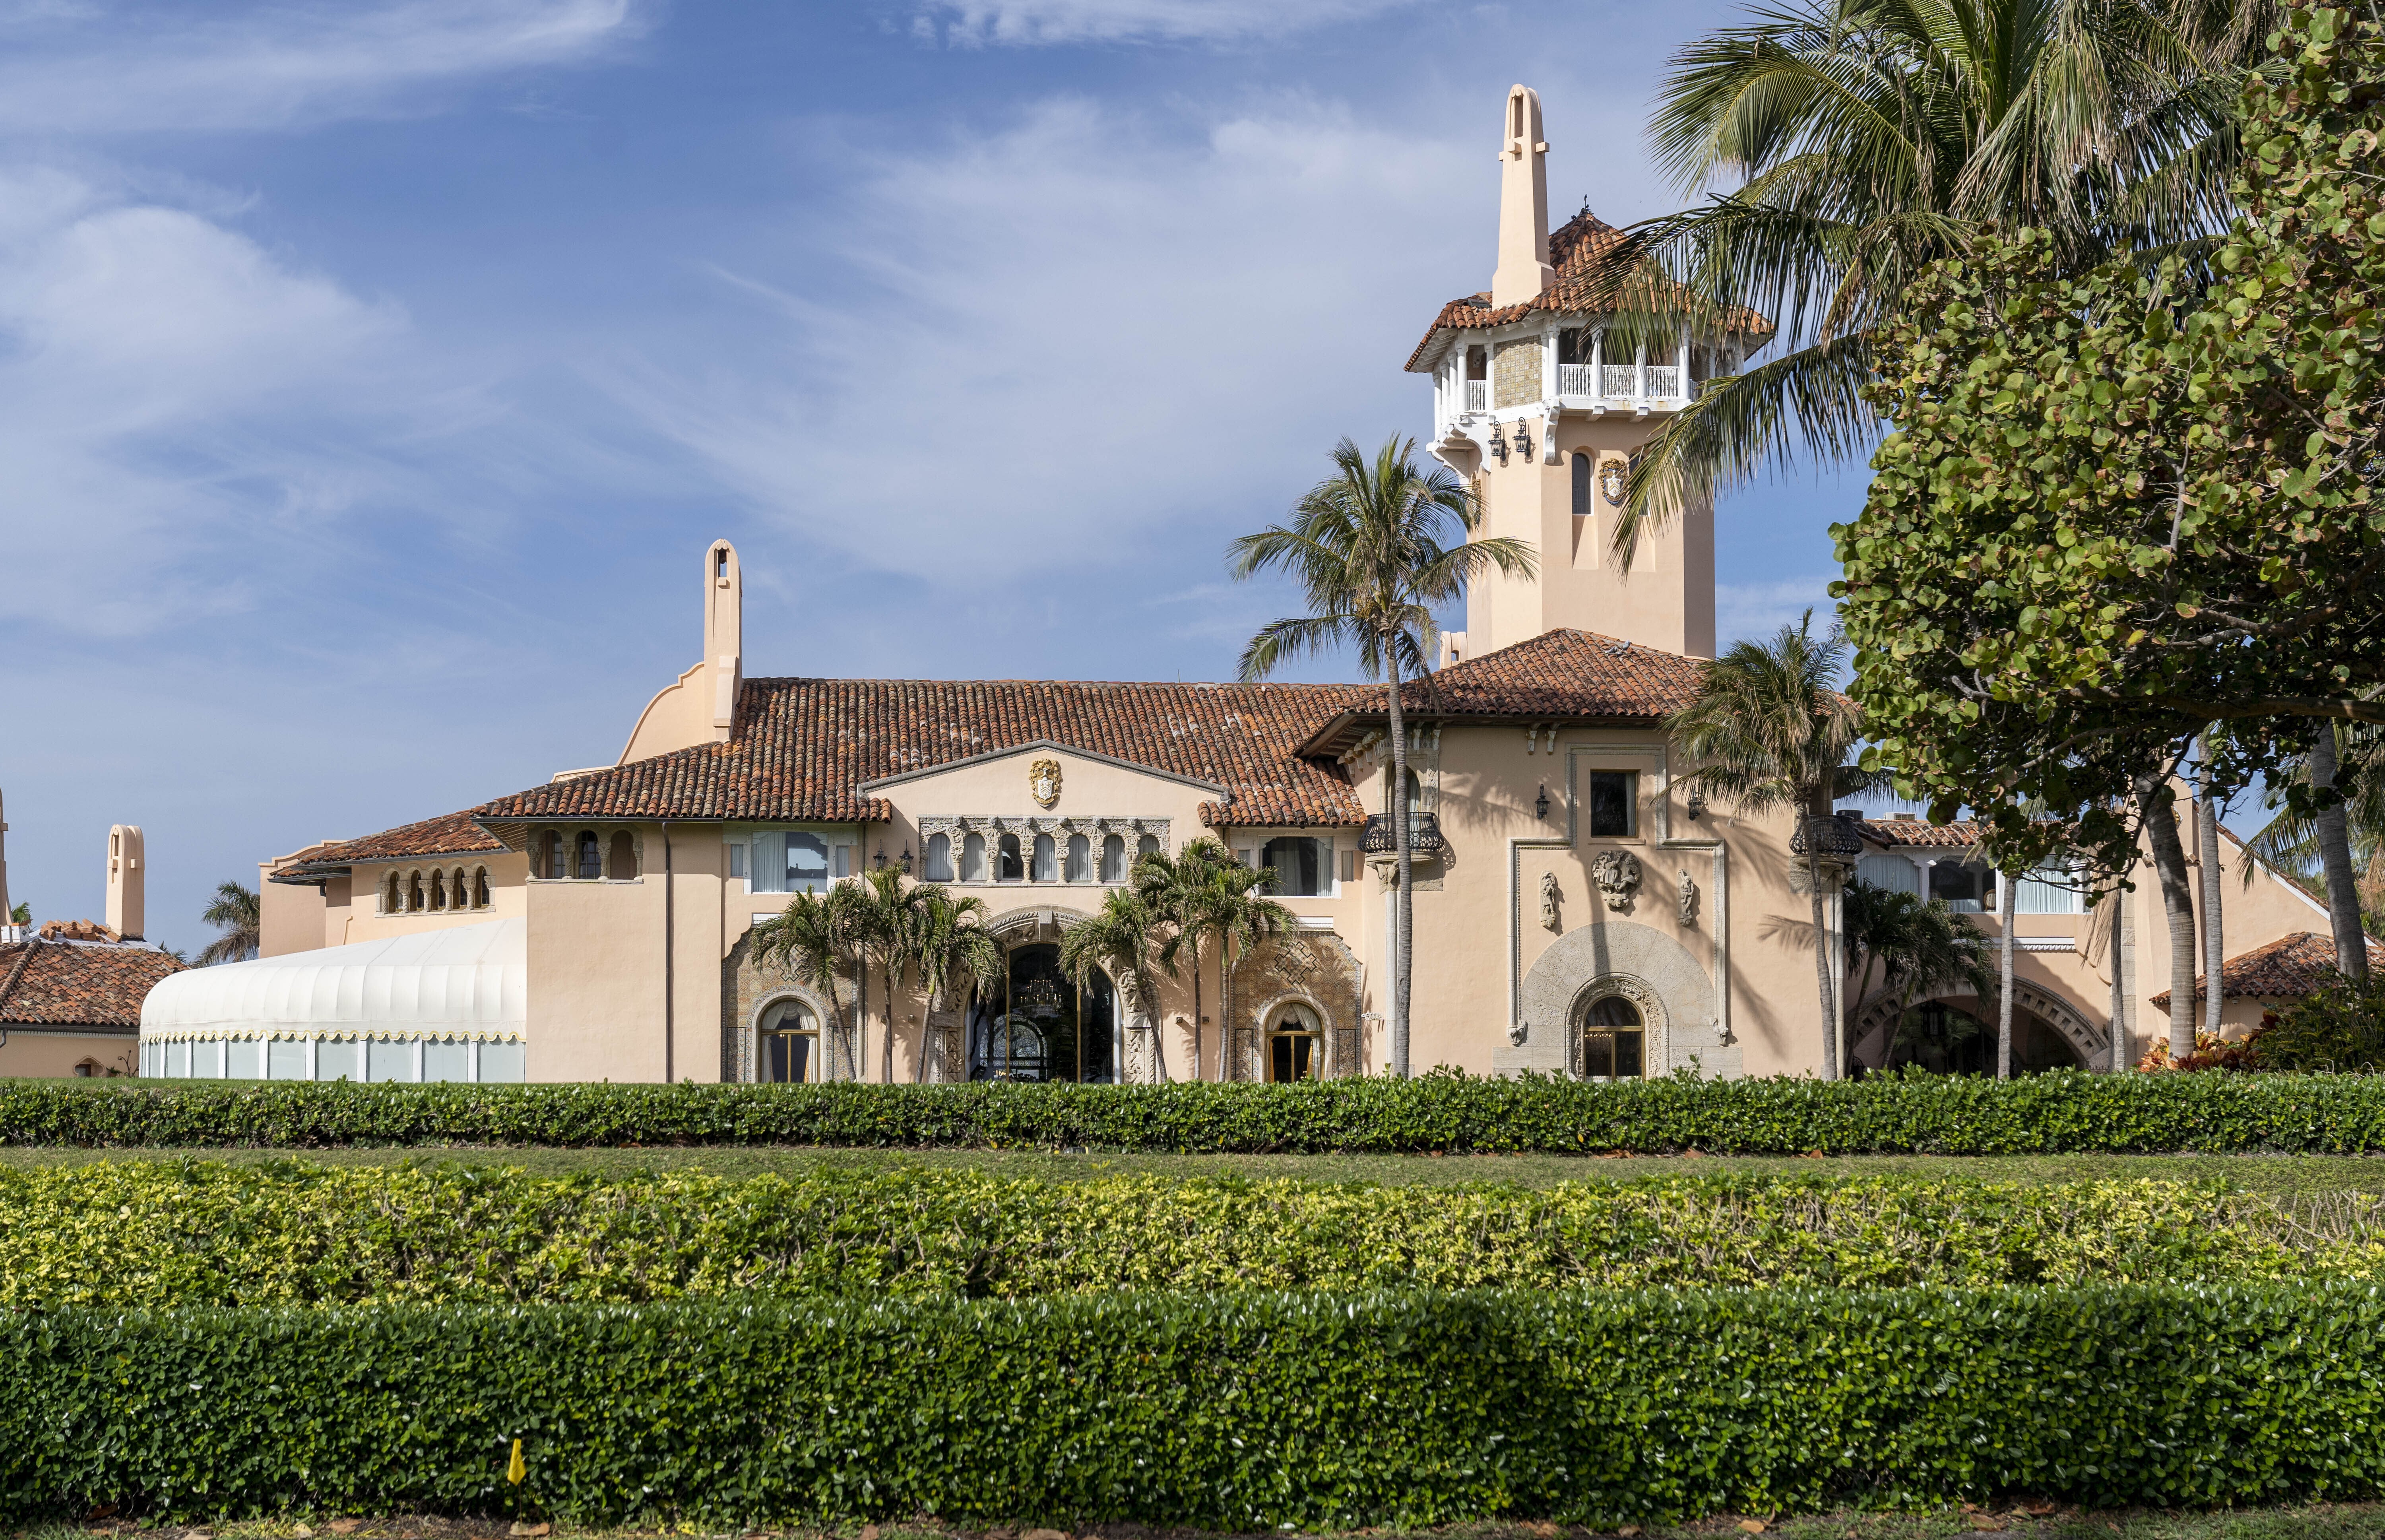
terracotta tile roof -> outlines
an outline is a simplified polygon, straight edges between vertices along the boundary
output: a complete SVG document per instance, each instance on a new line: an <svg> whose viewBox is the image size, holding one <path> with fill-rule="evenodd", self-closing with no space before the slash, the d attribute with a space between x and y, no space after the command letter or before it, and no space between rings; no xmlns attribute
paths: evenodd
<svg viewBox="0 0 2385 1540"><path fill-rule="evenodd" d="M584 818L880 821L892 816L888 801L863 793L865 783L1046 740L1226 788L1229 807L1205 806L1204 820L1333 827L1363 823L1364 811L1338 765L1298 757L1297 746L1364 692L1345 685L778 679L749 679L741 695L736 733L729 744L699 745L496 799L474 811L482 821Z"/></svg>
<svg viewBox="0 0 2385 1540"><path fill-rule="evenodd" d="M1942 826L1917 820L1865 820L1858 826L1863 836L1873 844L1895 847L1968 847L1979 843L1978 825L1971 820L1959 820Z"/></svg>
<svg viewBox="0 0 2385 1540"><path fill-rule="evenodd" d="M475 823L472 811L463 810L408 824L356 839L325 844L302 853L300 858L276 870L270 876L281 881L305 881L326 872L343 870L358 861L500 851L506 847Z"/></svg>
<svg viewBox="0 0 2385 1540"><path fill-rule="evenodd" d="M163 951L139 946L38 941L0 945L0 1023L91 1027L136 1032L144 996L158 981L187 967Z"/></svg>
<svg viewBox="0 0 2385 1540"><path fill-rule="evenodd" d="M1705 661L1584 631L1557 629L1496 651L1468 658L1403 687L1403 707L1428 716L1448 718L1476 716L1656 722L1694 700L1704 676Z"/></svg>
<svg viewBox="0 0 2385 1540"><path fill-rule="evenodd" d="M1612 274L1604 269L1604 261L1624 239L1623 232L1601 221L1586 209L1550 234L1551 263L1556 273L1552 286L1530 301L1494 309L1488 293L1469 294L1446 303L1404 368L1412 372L1429 368L1425 359L1442 332L1492 328L1520 320L1538 311L1592 315L1610 313L1615 309ZM1752 311L1737 310L1729 318L1729 332L1769 335L1771 324ZM1668 280L1653 278L1643 281L1677 295L1684 291Z"/></svg>
<svg viewBox="0 0 2385 1540"><path fill-rule="evenodd" d="M2278 999L2309 995L2337 977L2335 944L2331 936L2301 931L2227 959L2222 970L2222 998ZM2385 945L2371 938L2367 942L2372 969L2385 969ZM2199 1002L2207 997L2207 975L2197 975L2194 998ZM2167 1011L2172 991L2166 990L2152 999L2154 1007Z"/></svg>

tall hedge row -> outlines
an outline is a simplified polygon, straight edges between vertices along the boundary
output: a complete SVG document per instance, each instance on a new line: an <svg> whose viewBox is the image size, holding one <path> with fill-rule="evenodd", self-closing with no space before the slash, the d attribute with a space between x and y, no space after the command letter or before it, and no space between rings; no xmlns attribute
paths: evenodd
<svg viewBox="0 0 2385 1540"><path fill-rule="evenodd" d="M932 1514L954 1522L1149 1521L1230 1529L1416 1524L1502 1515L1598 1522L1854 1503L1925 1504L2020 1491L2101 1504L2210 1504L2372 1496L2385 1489L2385 1294L2364 1284L2317 1286L1879 1292L1108 1295L1035 1301L711 1302L651 1305L0 1313L0 1509L16 1520L94 1507L188 1518L285 1509L543 1513L591 1523L659 1514L704 1522ZM503 1473L517 1437L529 1472L517 1489Z"/></svg>
<svg viewBox="0 0 2385 1540"><path fill-rule="evenodd" d="M1787 1078L1715 1082L1684 1077L1603 1085L1549 1078L1477 1079L1442 1072L1406 1082L1380 1078L1305 1083L1096 1087L996 1084L762 1086L536 1085L19 1082L0 1084L0 1144L91 1146L426 1145L447 1143L567 1146L788 1144L852 1146L1067 1147L1180 1152L1606 1151L2048 1153L2255 1150L2340 1154L2385 1151L2385 1076L2206 1074L2100 1076L2069 1071L2013 1081L1905 1074L1835 1083Z"/></svg>
<svg viewBox="0 0 2385 1540"><path fill-rule="evenodd" d="M1717 1177L1523 1187L1375 1185L1120 1177L1056 1183L930 1168L736 1180L693 1173L557 1180L439 1163L359 1171L281 1160L265 1169L204 1161L135 1161L0 1174L0 1308L431 1301L627 1303L687 1296L949 1295L1012 1297L1125 1289L1894 1286L2360 1278L2385 1272L2385 1196L2341 1193L2287 1203L2208 1183L2142 1182L2036 1185L1915 1180Z"/></svg>

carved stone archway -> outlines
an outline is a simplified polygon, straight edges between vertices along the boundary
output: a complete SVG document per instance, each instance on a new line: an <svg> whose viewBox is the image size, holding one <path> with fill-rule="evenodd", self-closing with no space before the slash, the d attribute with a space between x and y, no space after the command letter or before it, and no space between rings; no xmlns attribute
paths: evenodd
<svg viewBox="0 0 2385 1540"><path fill-rule="evenodd" d="M2110 1071L2110 1044L2107 1025L2092 1019L2060 995L2032 980L2016 979L2012 996L2016 1007L2035 1016L2057 1033L2083 1068L2093 1073ZM1875 1064L1883 1057L1875 1041L1898 1015L1899 1000L1895 990L1883 987L1867 998L1850 1020L1848 1037L1850 1055ZM1971 1000L1992 1012L1994 997L1941 993L1914 998L1915 1008L1932 998L1948 1002Z"/></svg>
<svg viewBox="0 0 2385 1540"><path fill-rule="evenodd" d="M1715 990L1707 971L1678 941L1648 925L1617 919L1605 919L1567 932L1543 950L1527 972L1521 986L1520 1041L1512 1031L1493 1048L1492 1064L1497 1072L1570 1073L1569 1028L1583 1002L1597 998L1593 986L1614 982L1613 992L1645 1001L1642 1012L1649 1023L1644 1072L1657 1077L1695 1062L1704 1075L1729 1078L1741 1073L1741 1047L1719 1041Z"/></svg>

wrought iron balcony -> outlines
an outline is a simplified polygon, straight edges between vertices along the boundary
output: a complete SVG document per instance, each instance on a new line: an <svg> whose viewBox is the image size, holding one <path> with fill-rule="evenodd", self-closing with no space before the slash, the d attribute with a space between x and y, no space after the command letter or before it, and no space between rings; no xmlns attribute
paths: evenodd
<svg viewBox="0 0 2385 1540"><path fill-rule="evenodd" d="M1860 816L1850 812L1823 817L1810 817L1803 820L1791 839L1792 852L1802 857L1811 852L1826 858L1853 860L1861 857L1866 846L1860 833Z"/></svg>
<svg viewBox="0 0 2385 1540"><path fill-rule="evenodd" d="M1409 844L1412 857L1436 857L1443 853L1446 847L1435 814L1413 811L1409 816ZM1392 820L1383 816L1368 816L1361 839L1361 850L1369 856L1395 854L1394 833Z"/></svg>

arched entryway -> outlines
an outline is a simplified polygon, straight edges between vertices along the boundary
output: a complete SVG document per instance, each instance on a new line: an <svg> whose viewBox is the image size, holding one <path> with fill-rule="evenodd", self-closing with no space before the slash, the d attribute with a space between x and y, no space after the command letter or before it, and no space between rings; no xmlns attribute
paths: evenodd
<svg viewBox="0 0 2385 1540"><path fill-rule="evenodd" d="M1993 995L1950 995L1917 1000L1906 1008L1892 991L1881 991L1864 1003L1850 1033L1852 1062L1866 1070L1913 1067L1942 1073L1994 1074L1999 1008ZM2017 983L2013 994L2013 1070L2017 1075L2059 1069L2106 1070L2109 1058L2098 1027L2060 997L2034 984Z"/></svg>
<svg viewBox="0 0 2385 1540"><path fill-rule="evenodd" d="M1033 1083L1116 1083L1117 996L1110 980L1097 970L1081 988L1062 972L1057 944L1039 941L1011 946L1007 979L976 996L966 1027L967 1073L970 1080L1006 1080Z"/></svg>

